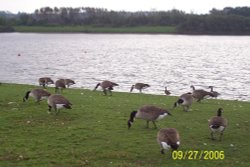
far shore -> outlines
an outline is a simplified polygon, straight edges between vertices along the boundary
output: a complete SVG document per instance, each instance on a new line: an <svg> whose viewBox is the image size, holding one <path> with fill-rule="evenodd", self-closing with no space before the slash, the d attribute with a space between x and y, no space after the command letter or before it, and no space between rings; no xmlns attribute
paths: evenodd
<svg viewBox="0 0 250 167"><path fill-rule="evenodd" d="M14 26L14 32L32 32L51 33L140 33L145 34L143 33L156 34L176 34L176 28L173 26L148 26L128 27L106 27L88 26Z"/></svg>

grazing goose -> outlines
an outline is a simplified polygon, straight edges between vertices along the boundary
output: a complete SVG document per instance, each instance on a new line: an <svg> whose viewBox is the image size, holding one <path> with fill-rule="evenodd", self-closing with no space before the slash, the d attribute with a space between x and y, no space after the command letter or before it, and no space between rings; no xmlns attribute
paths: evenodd
<svg viewBox="0 0 250 167"><path fill-rule="evenodd" d="M155 121L159 120L167 116L167 115L171 115L169 111L165 109L160 108L155 106L149 105L144 105L136 111L132 111L130 115L130 119L128 121L128 130L131 127L133 122L134 122L134 118L143 119L147 121L147 129L149 126L149 121L152 121L156 129L157 127Z"/></svg>
<svg viewBox="0 0 250 167"><path fill-rule="evenodd" d="M192 104L193 102L193 97L192 93L189 92L189 93L182 94L179 98L174 104L174 108L178 106L179 105L183 106L183 111L186 111L187 112Z"/></svg>
<svg viewBox="0 0 250 167"><path fill-rule="evenodd" d="M59 109L65 108L66 109L71 109L71 105L72 105L64 96L57 94L56 94L49 96L49 97L47 101L49 109L49 112L51 112L51 110L53 107L57 115L59 113Z"/></svg>
<svg viewBox="0 0 250 167"><path fill-rule="evenodd" d="M227 126L227 119L226 119L221 116L223 111L222 107L221 109L220 107L217 111L217 116L212 117L209 121L209 127L211 131L211 139L214 140L215 140L214 136L212 135L216 132L220 132L220 139L221 141L222 137L224 131Z"/></svg>
<svg viewBox="0 0 250 167"><path fill-rule="evenodd" d="M140 91L141 94L142 90L143 89L145 89L151 86L148 84L140 83L136 83L136 84L131 86L130 92L132 92L134 88L135 89L136 89Z"/></svg>
<svg viewBox="0 0 250 167"><path fill-rule="evenodd" d="M74 84L76 83L72 80L70 79L64 79L65 84L69 89L69 85L70 86Z"/></svg>
<svg viewBox="0 0 250 167"><path fill-rule="evenodd" d="M173 150L171 151L176 150L177 150L180 144L180 138L179 134L177 130L173 128L166 128L162 129L158 132L157 137L157 141L159 144L161 148L161 153L164 154L164 149L166 149L167 150L171 148Z"/></svg>
<svg viewBox="0 0 250 167"><path fill-rule="evenodd" d="M209 86L209 88L211 89L210 92L214 95L212 97L218 98L217 97L221 94L215 91L213 91L213 86Z"/></svg>
<svg viewBox="0 0 250 167"><path fill-rule="evenodd" d="M44 78L39 78L38 83L39 81L39 85L44 87L44 89L46 85L47 86L50 84L54 84L54 82L51 78L47 77L42 77Z"/></svg>
<svg viewBox="0 0 250 167"><path fill-rule="evenodd" d="M166 86L164 92L166 95L170 95L171 93L169 90L168 91Z"/></svg>
<svg viewBox="0 0 250 167"><path fill-rule="evenodd" d="M56 81L55 84L55 92L58 93L60 89L60 92L62 92L62 89L66 88L66 86L64 80L65 79L60 79Z"/></svg>
<svg viewBox="0 0 250 167"><path fill-rule="evenodd" d="M196 101L199 102L205 98L206 96L210 96L213 97L213 94L210 92L208 92L202 89L197 89L197 91L193 85L192 85L189 87L193 89L193 93L192 93L194 98L198 100Z"/></svg>
<svg viewBox="0 0 250 167"><path fill-rule="evenodd" d="M95 88L93 89L96 90L100 85L103 90L105 96L106 94L107 96L107 89L110 93L110 97L112 94L111 89L112 91L114 86L119 86L119 85L113 82L106 80L102 82L97 84Z"/></svg>
<svg viewBox="0 0 250 167"><path fill-rule="evenodd" d="M23 99L23 102L27 101L30 96L34 98L35 99L37 103L42 100L45 99L47 99L51 94L48 92L42 89L34 89L30 91L27 91Z"/></svg>

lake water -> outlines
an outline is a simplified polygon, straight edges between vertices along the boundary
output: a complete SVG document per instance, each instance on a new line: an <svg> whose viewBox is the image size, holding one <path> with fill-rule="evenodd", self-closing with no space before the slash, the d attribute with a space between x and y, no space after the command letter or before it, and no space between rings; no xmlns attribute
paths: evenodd
<svg viewBox="0 0 250 167"><path fill-rule="evenodd" d="M197 89L200 88L210 90L206 87L213 85L215 90L221 93L220 99L250 100L250 36L199 36L177 35L161 35L119 34L57 34L35 33L0 33L0 62L1 60L0 72L1 82L31 84L38 85L38 78L46 76L50 77L54 80L61 78L70 78L76 81L75 87L80 87L89 89L93 89L96 84L103 80L110 80L119 84L121 86L115 87L114 91L128 92L132 84L139 82L149 83L151 87L145 90L144 93L157 94L162 94L166 85L173 95L179 95L191 91L190 85L194 85Z"/></svg>

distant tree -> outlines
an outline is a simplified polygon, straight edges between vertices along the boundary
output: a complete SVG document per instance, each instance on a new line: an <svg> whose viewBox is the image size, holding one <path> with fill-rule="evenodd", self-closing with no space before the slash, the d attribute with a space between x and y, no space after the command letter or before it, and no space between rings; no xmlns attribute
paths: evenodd
<svg viewBox="0 0 250 167"><path fill-rule="evenodd" d="M81 25L104 26L116 27L129 26L174 26L177 28L177 32L181 33L198 34L250 34L250 7L238 7L234 8L230 7L225 7L224 9L220 10L214 8L210 10L209 14L204 15L192 14L194 13L188 14L180 10L174 9L167 11L158 11L154 10L150 11L142 11L132 12L107 10L107 9L100 8L80 7L76 8L68 7L54 8L48 7L44 7L37 9L32 14L22 13L15 15L8 12L0 11L0 25L38 25L42 26L55 25Z"/></svg>

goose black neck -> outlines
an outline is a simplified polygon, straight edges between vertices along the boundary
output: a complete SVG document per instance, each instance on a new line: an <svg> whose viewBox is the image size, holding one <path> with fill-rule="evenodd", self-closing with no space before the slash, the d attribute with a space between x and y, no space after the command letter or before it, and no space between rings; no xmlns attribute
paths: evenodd
<svg viewBox="0 0 250 167"><path fill-rule="evenodd" d="M135 86L136 85L132 85L130 91L131 92L132 92Z"/></svg>
<svg viewBox="0 0 250 167"><path fill-rule="evenodd" d="M222 110L220 109L218 109L217 114L217 116L220 116L218 117L222 116Z"/></svg>
<svg viewBox="0 0 250 167"><path fill-rule="evenodd" d="M23 97L23 101L28 100L29 96L29 95L31 91L27 91L24 98Z"/></svg>
<svg viewBox="0 0 250 167"><path fill-rule="evenodd" d="M95 91L100 85L100 83L98 83L94 89Z"/></svg>
<svg viewBox="0 0 250 167"><path fill-rule="evenodd" d="M135 117L137 113L137 111L132 111L130 115L130 121L133 122Z"/></svg>
<svg viewBox="0 0 250 167"><path fill-rule="evenodd" d="M210 90L211 88L211 92L213 92L213 87L211 85Z"/></svg>

